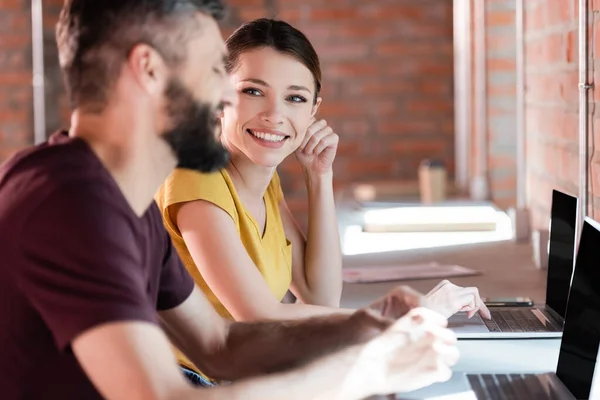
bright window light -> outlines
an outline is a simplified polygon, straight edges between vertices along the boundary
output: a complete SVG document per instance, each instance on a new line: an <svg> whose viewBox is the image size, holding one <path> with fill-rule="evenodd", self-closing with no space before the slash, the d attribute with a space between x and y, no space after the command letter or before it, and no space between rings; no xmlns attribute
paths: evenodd
<svg viewBox="0 0 600 400"><path fill-rule="evenodd" d="M373 232L384 231L382 232L397 231L411 232L420 231L447 231L451 232L462 231L468 231L495 230L497 221L497 211L493 206L412 206L366 211L364 215L365 231Z"/></svg>
<svg viewBox="0 0 600 400"><path fill-rule="evenodd" d="M513 239L513 232L510 217L504 212L498 210L491 206L435 206L401 207L390 209L367 210L364 215L365 227L371 228L363 230L362 225L352 225L347 227L342 234L342 247L344 255L352 255L444 247L480 243L495 242Z"/></svg>

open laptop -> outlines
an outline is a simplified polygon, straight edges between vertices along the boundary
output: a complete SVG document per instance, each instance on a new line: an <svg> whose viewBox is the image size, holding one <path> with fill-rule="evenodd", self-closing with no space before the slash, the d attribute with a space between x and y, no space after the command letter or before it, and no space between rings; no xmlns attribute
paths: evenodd
<svg viewBox="0 0 600 400"><path fill-rule="evenodd" d="M567 308L556 373L532 374L468 374L456 372L448 382L433 385L407 394L397 395L396 399L409 400L438 399L444 398L497 400L514 399L542 400L553 399L559 400L578 399L598 399L600 395L600 381L594 379L598 363L598 352L600 344L600 269L598 265L600 258L600 224L587 217L584 222Z"/></svg>
<svg viewBox="0 0 600 400"><path fill-rule="evenodd" d="M560 337L562 329L572 274L575 249L575 237L577 221L577 213L578 199L553 189L552 198L549 243L549 251L546 296L545 304L528 307L505 308L497 307L490 308L492 315L492 320L485 320L477 314L469 320L465 313L459 313L449 318L449 326L457 335L458 339L525 338L547 338Z"/></svg>

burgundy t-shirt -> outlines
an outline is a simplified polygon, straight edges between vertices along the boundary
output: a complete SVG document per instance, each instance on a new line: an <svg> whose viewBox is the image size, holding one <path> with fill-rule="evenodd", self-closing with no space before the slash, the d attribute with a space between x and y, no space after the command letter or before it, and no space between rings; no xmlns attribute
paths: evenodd
<svg viewBox="0 0 600 400"><path fill-rule="evenodd" d="M141 218L135 215L114 180L85 142L57 132L48 142L23 151L0 167L0 398L5 400L22 399L92 399L101 398L78 364L70 346L73 339L93 326L114 321L142 321L158 325L156 310L170 309L182 303L191 293L194 283L182 264L163 225L158 207L154 203Z"/></svg>

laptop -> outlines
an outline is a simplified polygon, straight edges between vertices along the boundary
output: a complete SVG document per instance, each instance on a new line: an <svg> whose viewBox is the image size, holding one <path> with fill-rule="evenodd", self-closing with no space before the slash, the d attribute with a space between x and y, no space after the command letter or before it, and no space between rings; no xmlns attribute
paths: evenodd
<svg viewBox="0 0 600 400"><path fill-rule="evenodd" d="M553 399L559 400L600 398L600 378L594 379L598 369L598 352L600 345L600 269L597 264L600 257L600 224L589 218L585 218L568 302L556 373L532 374L468 374L455 372L450 381L430 386L413 392L395 396L398 400L449 399L473 399L494 400L517 399L542 400Z"/></svg>
<svg viewBox="0 0 600 400"><path fill-rule="evenodd" d="M449 318L449 326L457 335L458 339L482 339L503 338L507 339L524 338L556 338L561 336L574 262L578 199L553 189L551 210L546 298L545 305L535 305L531 307L517 307L513 308L491 307L492 320L483 319L478 314L468 319L465 313L459 313Z"/></svg>

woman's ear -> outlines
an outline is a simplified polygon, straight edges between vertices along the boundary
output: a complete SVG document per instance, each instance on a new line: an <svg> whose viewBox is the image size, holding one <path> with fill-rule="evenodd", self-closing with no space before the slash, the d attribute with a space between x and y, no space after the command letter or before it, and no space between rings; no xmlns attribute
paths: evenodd
<svg viewBox="0 0 600 400"><path fill-rule="evenodd" d="M311 115L311 117L315 117L316 113L317 113L320 106L322 102L322 98L321 97L317 97L317 99L315 103L312 108Z"/></svg>

